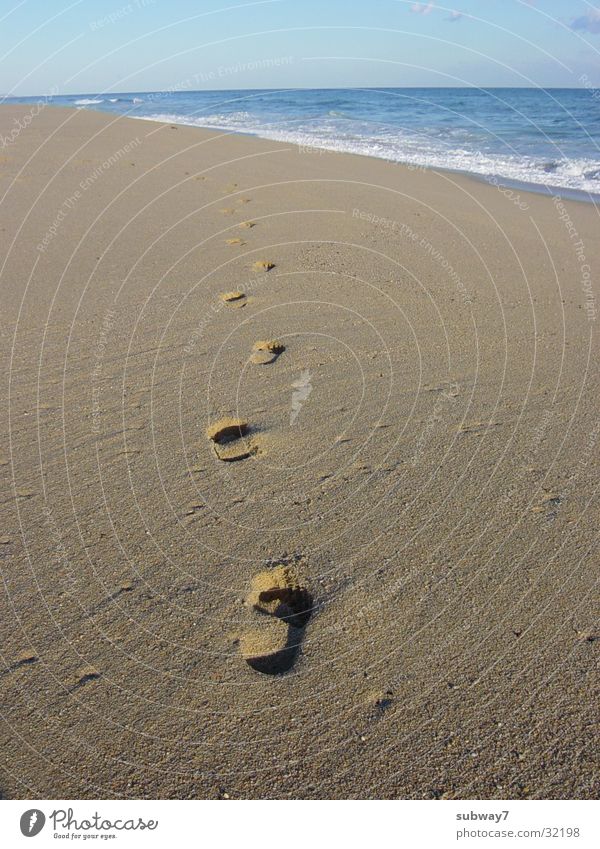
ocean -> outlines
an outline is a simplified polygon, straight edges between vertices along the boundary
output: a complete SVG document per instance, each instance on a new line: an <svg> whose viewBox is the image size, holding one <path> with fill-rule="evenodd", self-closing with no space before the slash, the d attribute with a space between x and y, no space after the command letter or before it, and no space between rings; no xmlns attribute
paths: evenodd
<svg viewBox="0 0 600 849"><path fill-rule="evenodd" d="M449 88L386 88L382 89L331 89L131 92L119 94L86 94L51 97L52 105L101 110L131 117L219 129L330 150L345 151L413 165L458 171L545 191L560 190L574 196L600 198L600 89ZM10 98L2 102L36 103L40 98Z"/></svg>

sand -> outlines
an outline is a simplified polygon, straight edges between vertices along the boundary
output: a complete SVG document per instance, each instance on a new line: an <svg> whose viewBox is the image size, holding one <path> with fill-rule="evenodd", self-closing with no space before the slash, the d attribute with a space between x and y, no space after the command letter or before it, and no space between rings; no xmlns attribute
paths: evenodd
<svg viewBox="0 0 600 849"><path fill-rule="evenodd" d="M419 171L382 161L203 130L47 107L0 153L2 410L0 549L4 586L0 614L2 733L0 791L6 798L589 798L597 796L598 612L598 335L596 329L598 217L594 206L503 189L459 175ZM277 583L281 574L289 574L313 604L300 626L289 594ZM206 430L224 417L245 421L248 431L218 445ZM259 340L276 340L284 352L263 366L252 362ZM263 572L279 591L259 610L251 599ZM4 136L28 108L2 106L0 128ZM238 291L244 309L233 309L221 296Z"/></svg>

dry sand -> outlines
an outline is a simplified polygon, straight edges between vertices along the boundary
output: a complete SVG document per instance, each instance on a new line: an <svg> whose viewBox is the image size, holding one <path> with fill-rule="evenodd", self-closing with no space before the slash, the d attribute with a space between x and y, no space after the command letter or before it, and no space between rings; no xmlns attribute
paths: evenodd
<svg viewBox="0 0 600 849"><path fill-rule="evenodd" d="M519 197L463 176L416 171L382 161L315 151L253 138L47 107L0 153L2 409L0 552L4 585L0 615L3 795L7 797L274 798L588 798L598 795L597 745L599 352L593 298L598 295L599 221L595 207L519 192ZM222 418L241 419L248 427L210 439L206 432ZM1 107L0 130L6 136L28 107ZM253 363L259 341L278 341L278 356ZM268 661L283 650L289 670Z"/></svg>

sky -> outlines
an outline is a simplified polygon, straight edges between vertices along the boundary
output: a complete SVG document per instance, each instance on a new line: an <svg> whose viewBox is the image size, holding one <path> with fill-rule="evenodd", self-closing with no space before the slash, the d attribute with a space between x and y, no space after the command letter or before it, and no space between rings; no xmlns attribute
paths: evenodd
<svg viewBox="0 0 600 849"><path fill-rule="evenodd" d="M585 0L450 0L449 4L399 0L157 0L0 0L0 94L13 96L170 90L269 88L423 86L489 86L600 87L600 2L595 6Z"/></svg>

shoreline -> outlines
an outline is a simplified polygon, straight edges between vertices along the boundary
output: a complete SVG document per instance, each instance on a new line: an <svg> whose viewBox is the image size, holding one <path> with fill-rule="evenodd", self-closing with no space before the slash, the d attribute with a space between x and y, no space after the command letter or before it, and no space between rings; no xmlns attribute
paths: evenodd
<svg viewBox="0 0 600 849"><path fill-rule="evenodd" d="M209 124L207 125L191 123L180 116L169 116L169 121L147 116L123 114L106 110L90 108L93 104L85 105L65 104L55 105L46 101L44 105L53 108L98 112L104 114L161 124L169 124L208 131L217 131L225 134L254 137L283 144L291 144L301 148L309 148L326 153L343 154L381 160L390 164L403 166L411 169L462 175L474 180L494 185L498 184L509 191L516 191L543 195L586 204L600 205L600 192L590 192L584 189L553 185L549 183L532 182L493 174L486 174L466 169L414 163L359 151L334 148L312 143L303 144L296 140L279 139L256 132L232 129ZM153 92L116 92L116 98L127 95L144 94L153 94ZM567 91L577 91L580 89L556 89ZM198 92L174 92L178 93L191 94ZM83 98L87 95L71 95Z"/></svg>
<svg viewBox="0 0 600 849"><path fill-rule="evenodd" d="M562 200L596 205L600 205L600 192L592 193L584 190L538 183L532 183L495 175L486 175L471 171L437 166L414 164L405 161L386 158L356 151L322 147L317 144L302 144L296 141L288 141L271 138L257 133L231 130L210 125L192 124L176 120L166 121L144 116L127 116L134 120L139 120L162 124L174 124L209 131L217 130L228 135L256 137L264 140L294 145L300 148L309 148L327 153L362 157L384 161L392 165L398 165L415 171L436 172L459 175L494 186L499 185L503 188L551 197L558 197ZM88 107L74 107L82 110Z"/></svg>

